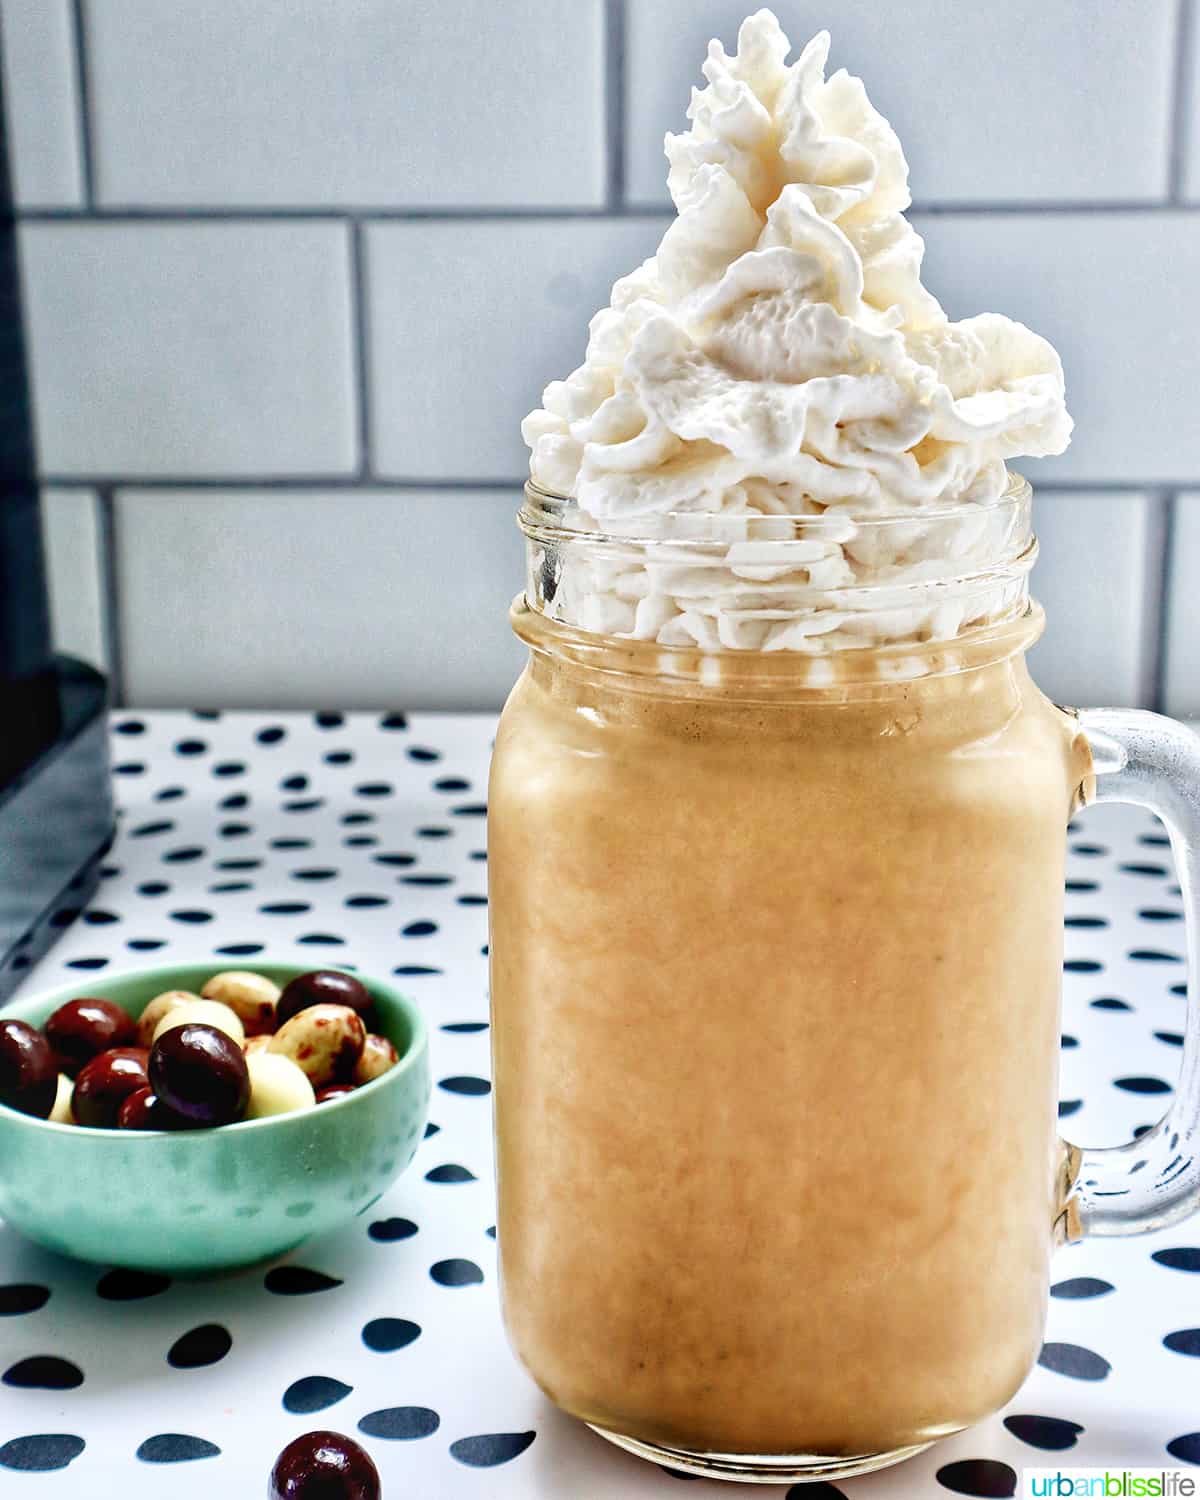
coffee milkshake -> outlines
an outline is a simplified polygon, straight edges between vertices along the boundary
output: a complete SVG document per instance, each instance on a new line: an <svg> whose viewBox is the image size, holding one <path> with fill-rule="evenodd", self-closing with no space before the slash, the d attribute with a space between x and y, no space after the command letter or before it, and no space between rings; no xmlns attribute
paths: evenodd
<svg viewBox="0 0 1200 1500"><path fill-rule="evenodd" d="M877 1468L998 1409L1037 1357L1060 1184L1055 1131L1065 825L1090 768L1076 720L1040 695L1023 663L1041 620L1025 586L1035 556L1027 488L1006 470L1010 456L1060 452L1070 433L1058 356L1029 329L992 314L952 324L920 281L921 241L905 220L907 169L898 141L854 77L824 74L829 37L818 36L792 65L778 21L763 10L743 24L734 55L713 42L686 133L667 140L677 214L656 256L614 286L612 304L593 319L586 360L525 422L534 475L523 512L530 578L512 620L532 655L500 722L490 790L491 957L502 1299L512 1345L552 1401L638 1453L696 1471L774 1480Z"/></svg>

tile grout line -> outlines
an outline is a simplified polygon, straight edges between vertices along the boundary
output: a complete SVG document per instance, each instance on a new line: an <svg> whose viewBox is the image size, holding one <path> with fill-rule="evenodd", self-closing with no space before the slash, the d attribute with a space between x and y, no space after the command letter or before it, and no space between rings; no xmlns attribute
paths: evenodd
<svg viewBox="0 0 1200 1500"><path fill-rule="evenodd" d="M350 278L352 333L354 344L354 360L353 377L356 389L357 409L357 440L359 448L359 480L368 480L372 477L373 459L370 400L370 381L368 348L369 316L367 292L365 232L361 220L355 219L350 222Z"/></svg>
<svg viewBox="0 0 1200 1500"><path fill-rule="evenodd" d="M104 615L102 623L111 689L111 707L123 707L126 703L126 679L124 657L124 643L120 611L119 568L116 543L116 512L115 485L107 484L99 487L97 493L101 546L101 587Z"/></svg>
<svg viewBox="0 0 1200 1500"><path fill-rule="evenodd" d="M1194 0L1178 0L1178 11L1168 144L1168 201L1175 206L1183 203L1189 107L1192 87L1191 49L1194 20Z"/></svg>
<svg viewBox="0 0 1200 1500"><path fill-rule="evenodd" d="M521 491L528 475L511 478L392 478L373 476L364 479L357 475L231 476L53 476L43 475L40 480L44 485L65 489L117 488L136 491L163 490L177 492L222 490L274 491L289 490L308 491L327 490L372 493L396 491Z"/></svg>
<svg viewBox="0 0 1200 1500"><path fill-rule="evenodd" d="M621 210L625 200L625 33L626 25L625 0L605 0L605 110L607 165L606 200L609 210Z"/></svg>
<svg viewBox="0 0 1200 1500"><path fill-rule="evenodd" d="M459 207L389 207L385 205L227 207L163 205L154 207L30 208L19 210L14 217L23 222L96 224L220 222L240 223L313 221L377 223L431 222L590 221L609 219L667 219L674 213L669 203L624 202L599 207L534 205ZM1159 198L1096 200L1081 203L1067 200L974 202L956 201L915 202L909 211L914 216L1006 217L1023 215L1071 218L1119 214L1183 217L1200 213L1200 204Z"/></svg>
<svg viewBox="0 0 1200 1500"><path fill-rule="evenodd" d="M44 485L65 489L108 487L135 490L170 490L174 491L228 489L249 490L346 490L361 489L365 492L435 490L503 491L523 488L527 475L504 477L435 477L370 475L365 481L356 474L309 475L117 475L45 474L40 478ZM1059 494L1097 493L1121 495L1195 488L1198 482L1195 477L1170 480L1058 480L1033 483L1037 497Z"/></svg>
<svg viewBox="0 0 1200 1500"><path fill-rule="evenodd" d="M91 128L92 102L90 78L87 55L87 38L84 7L86 0L72 0L72 20L74 35L74 59L78 114L78 128L80 141L82 184L84 199L84 214L95 210L95 163Z"/></svg>
<svg viewBox="0 0 1200 1500"><path fill-rule="evenodd" d="M1171 564L1176 532L1177 494L1174 489L1163 489L1158 495L1157 522L1146 559L1145 600L1143 607L1144 630L1141 699L1151 709L1160 713L1166 712L1166 698L1172 569Z"/></svg>

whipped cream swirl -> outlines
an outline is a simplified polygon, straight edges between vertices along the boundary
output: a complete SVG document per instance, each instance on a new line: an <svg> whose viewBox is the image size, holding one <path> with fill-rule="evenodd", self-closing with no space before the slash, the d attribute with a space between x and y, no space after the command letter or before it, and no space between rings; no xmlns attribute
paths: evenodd
<svg viewBox="0 0 1200 1500"><path fill-rule="evenodd" d="M672 588L684 557L597 559L563 577L553 612L587 629L712 649L816 649L845 643L842 618L804 624L814 613L846 615L855 587L927 578L946 545L946 527L919 525L922 512L977 511L955 566L986 564L993 544L985 514L1009 482L1006 459L1060 453L1070 435L1061 362L1051 345L1019 323L991 313L952 323L919 278L924 244L903 215L910 201L907 163L892 127L870 104L861 81L841 70L825 78L830 36L822 31L788 66L789 43L772 12L763 9L742 23L734 56L713 40L688 112L690 130L666 138L669 190L678 211L655 255L614 285L610 305L593 317L584 365L545 389L542 406L522 423L536 485L574 500L579 529L621 537L713 539L731 544L722 569L708 567L704 587ZM885 638L945 637L973 621L943 610L883 629ZM875 531L858 524L889 515L912 515L915 525ZM772 567L761 544L790 539L792 556ZM869 643L873 632L858 628L853 644Z"/></svg>

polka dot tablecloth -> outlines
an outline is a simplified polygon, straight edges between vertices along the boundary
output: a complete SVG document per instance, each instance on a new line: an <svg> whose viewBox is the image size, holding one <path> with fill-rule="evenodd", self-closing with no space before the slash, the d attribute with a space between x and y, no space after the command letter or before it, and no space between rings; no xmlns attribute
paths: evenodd
<svg viewBox="0 0 1200 1500"><path fill-rule="evenodd" d="M506 1349L497 1309L487 1032L485 800L490 716L160 713L115 717L112 746L122 825L97 895L27 981L26 992L142 963L176 960L251 967L260 955L316 967L344 960L400 980L425 1009L433 1035L432 1125L412 1167L370 1212L341 1232L308 1242L281 1263L208 1280L167 1280L71 1263L37 1249L0 1224L0 1495L148 1500L262 1496L274 1454L301 1431L325 1425L356 1434L377 1461L388 1499L648 1500L672 1493L681 1480L617 1451L546 1404ZM1200 1221L1146 1238L1090 1243L1058 1253L1044 1353L1025 1386L1005 1413L890 1472L795 1492L816 1497L1012 1495L1023 1465L1200 1466ZM1177 1071L1186 997L1180 895L1161 828L1140 810L1106 807L1087 812L1070 832L1061 1112L1074 1139L1096 1145L1123 1140L1159 1116ZM708 1481L693 1481L696 1494L741 1493Z"/></svg>

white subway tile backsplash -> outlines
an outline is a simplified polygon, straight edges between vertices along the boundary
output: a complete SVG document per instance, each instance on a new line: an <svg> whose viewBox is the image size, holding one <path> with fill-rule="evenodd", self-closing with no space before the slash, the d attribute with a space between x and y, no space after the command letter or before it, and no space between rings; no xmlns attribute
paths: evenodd
<svg viewBox="0 0 1200 1500"><path fill-rule="evenodd" d="M795 49L824 26L832 31L831 69L844 66L863 77L872 101L896 128L911 166L914 197L923 202L1150 200L1165 196L1177 0L1020 0L964 5L961 0L910 0L904 4L881 4L879 0L845 0L833 7L821 0L794 0L776 9ZM629 0L626 35L626 171L630 198L639 203L665 202L666 170L661 148L664 132L683 130L690 86L703 84L700 69L708 39L717 35L732 52L739 22L752 7L739 0Z"/></svg>
<svg viewBox="0 0 1200 1500"><path fill-rule="evenodd" d="M141 704L180 705L476 708L499 706L519 672L525 654L508 628L507 608L523 581L522 547L514 519L517 493L467 492L151 491L118 493L116 531L128 699Z"/></svg>
<svg viewBox="0 0 1200 1500"><path fill-rule="evenodd" d="M1165 673L1165 711L1180 717L1200 718L1200 491L1178 495L1176 502L1168 586Z"/></svg>
<svg viewBox="0 0 1200 1500"><path fill-rule="evenodd" d="M1032 578L1032 591L1046 611L1046 632L1030 654L1030 668L1041 689L1056 702L1078 706L1133 706L1145 701L1151 647L1146 634L1151 621L1144 599L1158 499L1139 494L1038 493L1035 505L1035 525L1041 550Z"/></svg>
<svg viewBox="0 0 1200 1500"><path fill-rule="evenodd" d="M1195 393L1200 384L1200 343L1194 334L1200 318L1200 216L1184 213L1020 213L993 215L978 213L917 215L914 221L927 242L924 281L956 319L989 309L1019 319L1050 340L1062 356L1066 375L1068 404L1077 424L1069 450L1060 458L1016 463L1030 478L1045 482L1157 484L1200 477L1200 426L1195 417Z"/></svg>
<svg viewBox="0 0 1200 1500"><path fill-rule="evenodd" d="M70 0L0 0L3 52L3 89L15 202L22 208L70 207L79 205L83 199L81 137L76 80L76 55Z"/></svg>
<svg viewBox="0 0 1200 1500"><path fill-rule="evenodd" d="M47 489L42 495L42 516L54 643L55 648L103 668L107 663L102 547L97 493L89 489Z"/></svg>
<svg viewBox="0 0 1200 1500"><path fill-rule="evenodd" d="M550 380L564 377L583 359L590 316L608 301L612 282L654 251L665 222L657 218L383 223L368 227L367 246L371 420L377 471L386 476L413 478L505 478L524 474L528 457L518 426Z"/></svg>
<svg viewBox="0 0 1200 1500"><path fill-rule="evenodd" d="M90 0L87 10L95 104L98 197L106 205L596 206L602 203L605 178L603 0L455 0L451 6L432 0L253 0L208 0L202 5L145 0Z"/></svg>
<svg viewBox="0 0 1200 1500"><path fill-rule="evenodd" d="M1186 54L1182 59L1183 101L1187 111L1182 120L1182 188L1184 198L1191 202L1200 202L1200 28L1194 23L1186 28L1189 33ZM1194 4L1194 0L1181 0L1185 4Z"/></svg>
<svg viewBox="0 0 1200 1500"><path fill-rule="evenodd" d="M37 424L43 471L51 475L179 476L236 475L340 475L352 472L358 460L352 366L348 230L343 224L319 223L29 223L20 232Z"/></svg>

